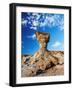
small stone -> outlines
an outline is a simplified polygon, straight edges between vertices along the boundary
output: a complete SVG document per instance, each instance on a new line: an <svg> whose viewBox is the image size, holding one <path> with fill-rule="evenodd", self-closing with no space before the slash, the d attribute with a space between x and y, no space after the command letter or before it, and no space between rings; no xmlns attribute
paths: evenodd
<svg viewBox="0 0 73 90"><path fill-rule="evenodd" d="M46 66L45 60L41 60L43 59L39 60L36 64L36 66L39 68L37 69L44 70L45 70Z"/></svg>

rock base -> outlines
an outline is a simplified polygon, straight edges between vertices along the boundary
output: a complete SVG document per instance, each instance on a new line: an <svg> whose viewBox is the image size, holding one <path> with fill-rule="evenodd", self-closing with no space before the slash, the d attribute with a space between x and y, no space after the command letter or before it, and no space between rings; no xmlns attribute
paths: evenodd
<svg viewBox="0 0 73 90"><path fill-rule="evenodd" d="M49 56L48 60L44 59L46 60L40 59L41 60L34 62L36 63L31 64L31 58L34 56L26 55L22 55L21 70L21 77L28 77L43 76L53 76L60 75L64 75L64 52L60 51L49 51L48 54L49 52Z"/></svg>

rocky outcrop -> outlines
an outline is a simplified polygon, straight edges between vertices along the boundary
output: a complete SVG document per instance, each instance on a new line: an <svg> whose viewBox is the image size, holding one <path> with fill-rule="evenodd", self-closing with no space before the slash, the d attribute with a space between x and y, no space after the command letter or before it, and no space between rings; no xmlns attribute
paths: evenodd
<svg viewBox="0 0 73 90"><path fill-rule="evenodd" d="M31 58L32 57L34 56L25 56L23 54L22 58L21 71L21 76L24 77L38 76L43 76L47 75L45 76L59 75L63 75L64 73L64 52L60 51L49 51L48 54L49 52L49 56L48 60L44 59L46 60L42 59L37 61L33 64L32 65L30 60ZM40 73L40 74L37 73L41 72Z"/></svg>
<svg viewBox="0 0 73 90"><path fill-rule="evenodd" d="M48 40L49 42L50 36L50 35L46 33L44 33L36 32L36 36L40 46L40 48L33 56L27 55L22 55L22 64L21 71L22 69L21 74L22 77L37 76L42 75L40 76L49 75L63 75L64 73L64 66L63 68L64 60L64 52L60 51L49 51L46 49L47 45ZM41 74L38 74L39 73Z"/></svg>

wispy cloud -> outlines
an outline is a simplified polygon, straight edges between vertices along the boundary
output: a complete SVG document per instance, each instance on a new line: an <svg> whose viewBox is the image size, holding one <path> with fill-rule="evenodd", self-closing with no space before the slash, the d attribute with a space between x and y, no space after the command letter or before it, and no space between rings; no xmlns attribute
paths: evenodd
<svg viewBox="0 0 73 90"><path fill-rule="evenodd" d="M61 46L61 42L57 41L52 45L53 48L57 48L57 47Z"/></svg>
<svg viewBox="0 0 73 90"><path fill-rule="evenodd" d="M61 15L56 15L55 13L55 15L47 17L46 16L47 20L47 24L48 23L47 25L50 27L54 27L55 26L59 28L60 31L61 29L61 32L64 28L64 17L61 17Z"/></svg>
<svg viewBox="0 0 73 90"><path fill-rule="evenodd" d="M29 20L22 19L22 22L21 20L22 25L26 25L28 21Z"/></svg>
<svg viewBox="0 0 73 90"><path fill-rule="evenodd" d="M37 13L33 13L32 16L34 16L37 21L39 19L41 15Z"/></svg>
<svg viewBox="0 0 73 90"><path fill-rule="evenodd" d="M37 27L31 26L30 29L37 30Z"/></svg>
<svg viewBox="0 0 73 90"><path fill-rule="evenodd" d="M32 35L27 36L27 38L36 39L36 35L34 34Z"/></svg>
<svg viewBox="0 0 73 90"><path fill-rule="evenodd" d="M37 27L39 24L39 22L34 20L33 19L32 25Z"/></svg>
<svg viewBox="0 0 73 90"><path fill-rule="evenodd" d="M27 23L30 24L30 29L34 29L34 31L36 26L36 28L39 27L43 27L47 26L51 28L51 27L55 27L55 26L59 28L58 30L63 31L64 29L64 15L56 14L51 15L53 14L49 14L45 13L47 14L39 13L41 14L37 13L33 13L31 14L29 13L27 17L29 19L22 19L22 23L23 25L27 25Z"/></svg>

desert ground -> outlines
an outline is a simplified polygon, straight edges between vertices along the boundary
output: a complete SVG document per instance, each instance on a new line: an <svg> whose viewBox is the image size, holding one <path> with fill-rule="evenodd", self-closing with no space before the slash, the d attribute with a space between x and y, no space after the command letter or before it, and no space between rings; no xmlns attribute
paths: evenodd
<svg viewBox="0 0 73 90"><path fill-rule="evenodd" d="M34 56L30 55L22 55L21 64L21 77L34 77L38 76L36 77L45 76L51 76L64 75L64 52L62 51L48 51L48 56L49 56L48 60L43 59L42 61L40 58L40 60L36 62L36 60L32 65L31 62L32 59L30 59Z"/></svg>

